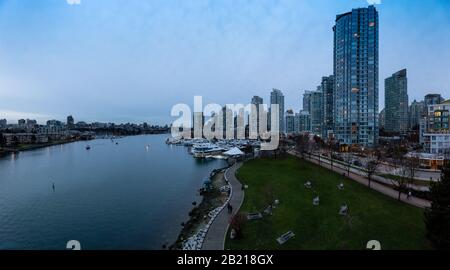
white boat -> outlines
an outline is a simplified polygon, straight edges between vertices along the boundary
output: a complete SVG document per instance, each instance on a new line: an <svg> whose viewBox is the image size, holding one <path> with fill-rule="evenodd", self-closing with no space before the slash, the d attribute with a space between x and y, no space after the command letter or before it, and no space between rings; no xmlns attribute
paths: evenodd
<svg viewBox="0 0 450 270"><path fill-rule="evenodd" d="M203 143L199 144L194 144L191 151L194 157L197 158L204 158L208 156L212 156L221 154L224 150L223 148L217 146L217 145L209 143Z"/></svg>

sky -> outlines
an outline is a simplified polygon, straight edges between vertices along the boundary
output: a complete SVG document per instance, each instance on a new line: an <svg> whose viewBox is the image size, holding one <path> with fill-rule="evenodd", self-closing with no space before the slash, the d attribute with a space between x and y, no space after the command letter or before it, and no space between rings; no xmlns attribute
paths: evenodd
<svg viewBox="0 0 450 270"><path fill-rule="evenodd" d="M315 90L322 76L331 75L333 67L333 27L336 15L358 7L367 7L370 0L138 0L0 0L0 117L15 121L20 118L33 118L42 123L49 119L64 120L67 115L73 115L76 121L127 122L146 122L154 124L165 124L175 120L170 115L171 107L181 102L192 106L195 95L203 96L204 104L211 102L221 104L249 103L253 95L259 95L267 102L272 88L281 89L285 95L286 108L301 110L302 95L305 90ZM450 0L372 0L380 14L380 111L384 106L384 78L403 68L408 68L409 100L422 99L425 94L435 92L450 97L450 57Z"/></svg>

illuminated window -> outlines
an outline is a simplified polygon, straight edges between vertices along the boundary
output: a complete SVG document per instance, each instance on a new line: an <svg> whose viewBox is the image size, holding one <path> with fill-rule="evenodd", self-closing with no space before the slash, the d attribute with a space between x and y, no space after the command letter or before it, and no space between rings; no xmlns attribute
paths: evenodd
<svg viewBox="0 0 450 270"><path fill-rule="evenodd" d="M374 27L375 26L375 22L370 22L369 25L369 27Z"/></svg>

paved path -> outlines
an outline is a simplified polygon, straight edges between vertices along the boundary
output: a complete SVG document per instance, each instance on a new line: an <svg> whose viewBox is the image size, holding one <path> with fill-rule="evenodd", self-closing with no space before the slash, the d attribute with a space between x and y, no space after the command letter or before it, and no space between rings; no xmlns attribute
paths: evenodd
<svg viewBox="0 0 450 270"><path fill-rule="evenodd" d="M208 231L202 246L202 250L224 250L224 246L227 232L228 231L229 221L232 215L228 213L226 206L216 218L211 225ZM232 190L230 202L233 208L233 214L237 213L244 199L244 191L242 190L242 186L235 176L236 171L242 166L242 163L237 163L228 169L225 173L225 177L229 182L231 186Z"/></svg>
<svg viewBox="0 0 450 270"><path fill-rule="evenodd" d="M385 185L383 185L374 181L371 181L371 189L375 190L386 195L395 199L398 199L398 191L395 190ZM406 194L401 194L401 200L406 203L418 207L423 208L430 207L430 202L426 200L417 197L413 197L413 196L408 199ZM368 179L356 173L352 170L352 173L347 177L351 179L364 185L368 186ZM338 168L336 162L333 166L333 171L334 171L340 174L347 173L345 169ZM324 167L331 170L331 166L328 160L321 160L320 166ZM319 161L316 159L308 159L305 155L305 159L315 164L319 165ZM288 152L293 155L300 156L292 152Z"/></svg>

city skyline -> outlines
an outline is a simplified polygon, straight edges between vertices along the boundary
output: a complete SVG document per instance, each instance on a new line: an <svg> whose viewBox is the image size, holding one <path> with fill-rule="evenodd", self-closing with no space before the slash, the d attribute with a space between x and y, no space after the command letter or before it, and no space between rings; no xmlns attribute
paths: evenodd
<svg viewBox="0 0 450 270"><path fill-rule="evenodd" d="M220 104L246 102L252 96L257 95L268 101L271 88L281 89L286 98L286 109L301 110L301 96L306 89L315 89L324 75L332 74L332 28L336 15L358 7L367 7L367 1L301 1L232 3L222 2L175 2L151 4L132 1L121 11L119 2L84 1L79 5L68 5L63 0L34 3L23 3L0 1L0 31L4 33L0 47L0 57L5 60L0 63L0 95L0 118L12 121L22 118L36 119L40 122L49 119L64 119L66 115L72 114L82 121L171 123L170 109L175 103L191 103L194 95L201 94L206 101ZM450 74L445 62L438 61L449 54L450 38L444 33L450 22L445 13L450 5L447 1L435 1L431 4L420 1L382 1L382 5L375 5L380 15L380 82L401 68L407 68L410 100L420 100L428 93L445 93L446 79ZM426 21L415 21L414 31L409 31L410 21L423 12L432 12L436 15ZM380 111L384 106L384 85L380 84ZM242 8L236 13L231 12L231 7L237 4ZM135 19L128 20L132 13Z"/></svg>

